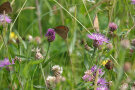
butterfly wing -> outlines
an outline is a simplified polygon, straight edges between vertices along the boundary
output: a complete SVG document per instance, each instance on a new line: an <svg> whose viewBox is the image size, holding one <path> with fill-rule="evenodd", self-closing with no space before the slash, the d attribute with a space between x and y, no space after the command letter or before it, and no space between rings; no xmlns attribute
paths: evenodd
<svg viewBox="0 0 135 90"><path fill-rule="evenodd" d="M10 4L10 2L7 2L3 3L0 7L0 13L4 13L5 10L5 14L11 13L12 12L12 8Z"/></svg>
<svg viewBox="0 0 135 90"><path fill-rule="evenodd" d="M66 40L68 35L69 29L67 26L56 26L58 27L54 28L55 32L65 40Z"/></svg>
<svg viewBox="0 0 135 90"><path fill-rule="evenodd" d="M93 24L96 31L99 32L99 26L98 17L96 13L96 16L95 16Z"/></svg>

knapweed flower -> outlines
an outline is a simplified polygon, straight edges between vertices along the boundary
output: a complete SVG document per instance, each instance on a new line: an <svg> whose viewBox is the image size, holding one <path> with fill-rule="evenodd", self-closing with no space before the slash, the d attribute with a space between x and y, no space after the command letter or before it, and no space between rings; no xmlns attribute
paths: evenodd
<svg viewBox="0 0 135 90"><path fill-rule="evenodd" d="M94 83L89 85L92 86L93 86L96 78L96 74L97 70L99 71L97 83L97 90L108 90L107 83L105 79L103 78L102 77L104 73L101 68L100 68L95 65L91 68L91 69L86 71L84 76L81 78L86 82L90 82Z"/></svg>
<svg viewBox="0 0 135 90"><path fill-rule="evenodd" d="M50 29L52 28L48 29L47 34L45 35L47 38L48 42L51 42L55 40L55 33L54 29Z"/></svg>
<svg viewBox="0 0 135 90"><path fill-rule="evenodd" d="M101 77L104 73L101 68L99 68L95 65L91 68L91 72L92 71L94 76L96 76L97 68L99 70L99 74Z"/></svg>
<svg viewBox="0 0 135 90"><path fill-rule="evenodd" d="M98 86L106 86L106 82L107 83L105 79L103 78L99 78L97 82Z"/></svg>
<svg viewBox="0 0 135 90"><path fill-rule="evenodd" d="M62 72L63 72L63 68L58 65L54 65L52 68L52 70L54 74L54 76L58 77L61 76Z"/></svg>
<svg viewBox="0 0 135 90"><path fill-rule="evenodd" d="M98 47L98 46L103 44L104 42L108 43L109 41L104 35L96 33L94 33L90 35L88 33L88 36L89 38L94 40L93 46Z"/></svg>
<svg viewBox="0 0 135 90"><path fill-rule="evenodd" d="M106 87L108 86L100 86L102 87L97 87L97 89L95 90L110 90Z"/></svg>
<svg viewBox="0 0 135 90"><path fill-rule="evenodd" d="M113 22L109 23L110 32L111 30L112 32L116 30L117 29L117 25L114 23Z"/></svg>
<svg viewBox="0 0 135 90"><path fill-rule="evenodd" d="M3 67L9 65L15 64L13 59L11 64L8 58L6 58L2 61L0 61L0 67Z"/></svg>
<svg viewBox="0 0 135 90"><path fill-rule="evenodd" d="M135 4L135 0L130 1L133 3L131 4Z"/></svg>
<svg viewBox="0 0 135 90"><path fill-rule="evenodd" d="M94 78L93 74L91 70L87 70L85 73L85 75L81 78L85 81L93 81L94 79Z"/></svg>
<svg viewBox="0 0 135 90"><path fill-rule="evenodd" d="M131 45L135 47L135 40L134 38L131 42Z"/></svg>
<svg viewBox="0 0 135 90"><path fill-rule="evenodd" d="M2 23L3 25L4 22L9 23L11 23L11 20L9 16L1 14L0 17L0 23Z"/></svg>

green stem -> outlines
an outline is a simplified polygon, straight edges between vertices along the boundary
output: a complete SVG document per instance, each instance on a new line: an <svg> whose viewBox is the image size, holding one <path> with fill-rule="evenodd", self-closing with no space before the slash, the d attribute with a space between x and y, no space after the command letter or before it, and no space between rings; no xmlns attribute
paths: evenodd
<svg viewBox="0 0 135 90"><path fill-rule="evenodd" d="M92 59L94 59L95 53L97 49L95 46L94 49L92 56Z"/></svg>
<svg viewBox="0 0 135 90"><path fill-rule="evenodd" d="M40 66L42 73L42 74L44 81L44 82L46 86L46 81L44 71L41 63L40 62Z"/></svg>
<svg viewBox="0 0 135 90"><path fill-rule="evenodd" d="M47 87L46 82L44 71L41 63L40 64L40 68L42 72L42 77L43 75L45 85L46 85ZM47 58L50 46L50 41L48 44L47 52L45 57L44 62L45 64L46 58Z"/></svg>
<svg viewBox="0 0 135 90"><path fill-rule="evenodd" d="M8 48L6 43L4 39L3 32L1 30L1 35L5 48L6 46L7 52L8 54Z"/></svg>
<svg viewBox="0 0 135 90"><path fill-rule="evenodd" d="M99 72L99 69L97 69L96 74L96 76L94 84L94 90L98 89L97 88L97 84Z"/></svg>
<svg viewBox="0 0 135 90"><path fill-rule="evenodd" d="M49 41L48 46L45 58L44 59L44 64L46 60L46 58L47 58L50 47L50 43Z"/></svg>

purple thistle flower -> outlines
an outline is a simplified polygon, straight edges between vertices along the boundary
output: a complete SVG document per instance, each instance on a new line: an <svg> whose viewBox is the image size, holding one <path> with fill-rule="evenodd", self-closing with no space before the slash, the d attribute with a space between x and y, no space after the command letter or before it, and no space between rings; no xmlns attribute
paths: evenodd
<svg viewBox="0 0 135 90"><path fill-rule="evenodd" d="M2 61L0 61L0 67L3 67L9 65L15 64L13 59L11 64L8 58L6 58Z"/></svg>
<svg viewBox="0 0 135 90"><path fill-rule="evenodd" d="M111 30L112 32L116 30L117 29L117 25L114 23L113 22L109 23L110 32Z"/></svg>
<svg viewBox="0 0 135 90"><path fill-rule="evenodd" d="M87 70L85 73L85 75L81 78L85 81L92 81L94 78L93 74L91 70Z"/></svg>
<svg viewBox="0 0 135 90"><path fill-rule="evenodd" d="M99 70L96 65L92 67L91 70L92 71L94 76L96 76L97 68L99 71L99 75L101 76L105 73L102 71L103 70L99 68Z"/></svg>
<svg viewBox="0 0 135 90"><path fill-rule="evenodd" d="M105 86L100 86L102 87L97 87L97 89L95 90L110 90Z"/></svg>
<svg viewBox="0 0 135 90"><path fill-rule="evenodd" d="M91 71L94 72L95 72L95 71L97 68L97 66L95 65L91 67Z"/></svg>
<svg viewBox="0 0 135 90"><path fill-rule="evenodd" d="M88 75L87 74L85 75L81 78L85 81L92 81L94 78L94 76Z"/></svg>
<svg viewBox="0 0 135 90"><path fill-rule="evenodd" d="M1 14L0 17L0 23L5 23L3 22L11 23L12 20L11 20L9 16Z"/></svg>
<svg viewBox="0 0 135 90"><path fill-rule="evenodd" d="M89 81L94 83L89 85L92 86L94 85L95 77L96 79L96 73L98 69L99 73L97 83L97 87L98 85L97 90L108 90L107 83L105 79L100 77L104 74L104 73L101 68L100 68L95 65L92 67L91 68L91 69L86 71L84 77L83 75L82 79L87 82Z"/></svg>
<svg viewBox="0 0 135 90"><path fill-rule="evenodd" d="M94 40L93 46L98 47L98 46L103 44L103 42L109 43L109 41L104 35L96 33L94 33L90 35L88 33L88 36L89 38Z"/></svg>
<svg viewBox="0 0 135 90"><path fill-rule="evenodd" d="M135 4L135 0L130 1L133 3L131 4Z"/></svg>
<svg viewBox="0 0 135 90"><path fill-rule="evenodd" d="M52 28L48 29L47 34L45 35L47 38L48 42L51 42L55 40L55 33L54 29L50 29Z"/></svg>
<svg viewBox="0 0 135 90"><path fill-rule="evenodd" d="M105 79L103 78L99 78L97 82L98 86L106 86L106 82L107 83Z"/></svg>

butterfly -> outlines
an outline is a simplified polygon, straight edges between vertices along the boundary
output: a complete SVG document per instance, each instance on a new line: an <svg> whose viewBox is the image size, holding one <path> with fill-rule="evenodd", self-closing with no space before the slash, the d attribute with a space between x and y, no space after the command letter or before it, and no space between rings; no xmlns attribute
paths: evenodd
<svg viewBox="0 0 135 90"><path fill-rule="evenodd" d="M96 15L93 22L94 27L97 33L98 31L99 33L99 23L97 13Z"/></svg>
<svg viewBox="0 0 135 90"><path fill-rule="evenodd" d="M66 40L68 35L69 29L67 26L61 25L62 26L58 26L54 28L54 31L65 40Z"/></svg>
<svg viewBox="0 0 135 90"><path fill-rule="evenodd" d="M12 8L10 2L6 1L8 2L6 2L1 5L0 6L0 14L4 14L2 13L8 14L12 12ZM4 11L5 11L5 12L4 13Z"/></svg>

